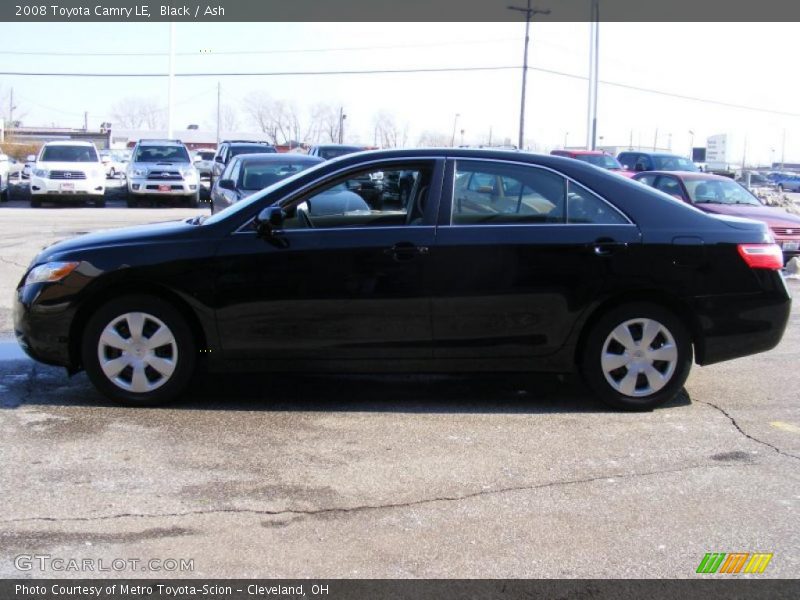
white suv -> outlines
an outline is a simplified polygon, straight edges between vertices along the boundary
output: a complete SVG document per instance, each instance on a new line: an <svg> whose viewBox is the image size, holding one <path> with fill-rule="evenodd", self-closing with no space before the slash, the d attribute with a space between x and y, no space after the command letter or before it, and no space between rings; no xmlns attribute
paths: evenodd
<svg viewBox="0 0 800 600"><path fill-rule="evenodd" d="M31 207L40 207L42 202L58 202L74 200L91 201L97 207L105 206L105 172L94 143L81 141L55 141L46 143L41 149L32 170L30 182L31 198Z"/></svg>
<svg viewBox="0 0 800 600"><path fill-rule="evenodd" d="M149 200L155 203L167 202L173 204L181 203L196 208L199 203L200 184L198 171L193 164L186 146L178 140L149 140L141 139L135 146L127 171L128 198L127 203L129 207L137 206L141 200Z"/></svg>

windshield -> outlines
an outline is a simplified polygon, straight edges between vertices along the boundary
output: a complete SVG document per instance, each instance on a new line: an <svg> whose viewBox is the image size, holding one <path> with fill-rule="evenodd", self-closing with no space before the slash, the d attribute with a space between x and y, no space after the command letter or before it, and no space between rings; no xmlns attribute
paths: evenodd
<svg viewBox="0 0 800 600"><path fill-rule="evenodd" d="M720 204L741 205L762 206L759 200L740 184L730 180L683 180L692 202L698 204Z"/></svg>
<svg viewBox="0 0 800 600"><path fill-rule="evenodd" d="M659 156L657 155L652 157L654 164L655 170L674 171L684 171L695 172L699 171L692 161L686 158L678 156Z"/></svg>
<svg viewBox="0 0 800 600"><path fill-rule="evenodd" d="M263 145L255 144L253 145L235 146L231 146L230 151L230 156L235 156L241 154L272 153L277 153L274 147Z"/></svg>
<svg viewBox="0 0 800 600"><path fill-rule="evenodd" d="M576 159L589 163L602 168L613 170L621 170L622 166L615 158L609 155L596 155L586 154L580 155L581 154L575 156Z"/></svg>
<svg viewBox="0 0 800 600"><path fill-rule="evenodd" d="M51 162L98 162L98 157L95 148L90 146L77 146L67 145L61 146L55 145L45 146L40 160Z"/></svg>
<svg viewBox="0 0 800 600"><path fill-rule="evenodd" d="M303 170L317 163L304 161L299 162L287 160L286 162L271 162L267 163L249 162L245 162L242 166L239 181L239 186L242 190L251 191L255 191L260 190L295 173Z"/></svg>
<svg viewBox="0 0 800 600"><path fill-rule="evenodd" d="M190 162L189 156L187 150L182 146L159 146L150 145L138 147L134 160L134 162L140 163L155 162Z"/></svg>
<svg viewBox="0 0 800 600"><path fill-rule="evenodd" d="M197 152L196 155L200 157L201 160L206 161L210 161L214 159L215 153L214 151L200 151L202 152Z"/></svg>
<svg viewBox="0 0 800 600"><path fill-rule="evenodd" d="M318 154L322 159L328 160L349 154L355 153L363 150L363 148L357 147L346 147L344 148L321 148L318 150Z"/></svg>
<svg viewBox="0 0 800 600"><path fill-rule="evenodd" d="M279 187L286 185L312 171L325 165L325 163L318 163L302 171L299 171L281 180L274 183L238 202L237 202L214 214L202 222L204 224L214 224L233 216L243 211L249 210L251 206Z"/></svg>

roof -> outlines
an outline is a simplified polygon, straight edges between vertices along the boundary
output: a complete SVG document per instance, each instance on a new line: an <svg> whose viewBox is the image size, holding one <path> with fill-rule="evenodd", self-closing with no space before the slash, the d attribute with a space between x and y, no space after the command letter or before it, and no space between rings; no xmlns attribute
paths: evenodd
<svg viewBox="0 0 800 600"><path fill-rule="evenodd" d="M552 151L551 150L551 154L556 153L561 153L573 155L599 155L597 156L607 155L607 153L603 151L599 150L573 150L557 149Z"/></svg>
<svg viewBox="0 0 800 600"><path fill-rule="evenodd" d="M709 180L734 181L731 178L710 173L702 172L676 171L644 171L633 177L636 178L640 175L668 175L677 177L681 179L690 180Z"/></svg>
<svg viewBox="0 0 800 600"><path fill-rule="evenodd" d="M51 145L68 146L91 147L95 147L94 143L90 141L76 140L52 140L54 141L45 142L47 146Z"/></svg>
<svg viewBox="0 0 800 600"><path fill-rule="evenodd" d="M325 161L319 157L298 153L254 153L248 154L237 154L232 160L247 160L248 162L271 163L286 163L290 162L297 163L302 163L317 164Z"/></svg>
<svg viewBox="0 0 800 600"><path fill-rule="evenodd" d="M167 145L180 146L184 145L182 141L175 139L154 139L144 138L146 139L141 139L136 142L140 145L157 145L162 146Z"/></svg>

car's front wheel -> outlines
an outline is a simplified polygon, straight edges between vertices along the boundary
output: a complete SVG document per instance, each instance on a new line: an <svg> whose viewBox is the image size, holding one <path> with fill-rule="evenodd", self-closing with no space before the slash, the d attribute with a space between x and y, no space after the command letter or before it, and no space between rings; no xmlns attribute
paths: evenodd
<svg viewBox="0 0 800 600"><path fill-rule="evenodd" d="M196 347L192 333L184 318L171 304L152 296L132 295L114 299L97 310L89 320L84 331L82 350L82 364L95 387L112 400L131 405L153 405L172 400L183 392L190 382L196 362Z"/></svg>
<svg viewBox="0 0 800 600"><path fill-rule="evenodd" d="M673 399L680 391L688 376L692 361L692 347L689 335L681 320L668 310L657 305L646 303L632 303L619 306L606 313L595 323L585 341L581 370L589 386L602 401L615 408L638 411L650 410Z"/></svg>

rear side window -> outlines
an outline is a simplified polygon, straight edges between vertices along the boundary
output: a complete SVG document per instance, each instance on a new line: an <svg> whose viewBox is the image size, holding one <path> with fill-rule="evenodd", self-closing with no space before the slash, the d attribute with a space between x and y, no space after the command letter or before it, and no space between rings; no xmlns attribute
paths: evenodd
<svg viewBox="0 0 800 600"><path fill-rule="evenodd" d="M627 219L613 207L593 193L582 186L569 180L568 184L567 215L567 222L571 224L586 224L605 225L628 224Z"/></svg>
<svg viewBox="0 0 800 600"><path fill-rule="evenodd" d="M472 161L458 161L456 169L451 222L455 225L564 222L566 190L566 179L547 170L523 165L511 165Z"/></svg>

